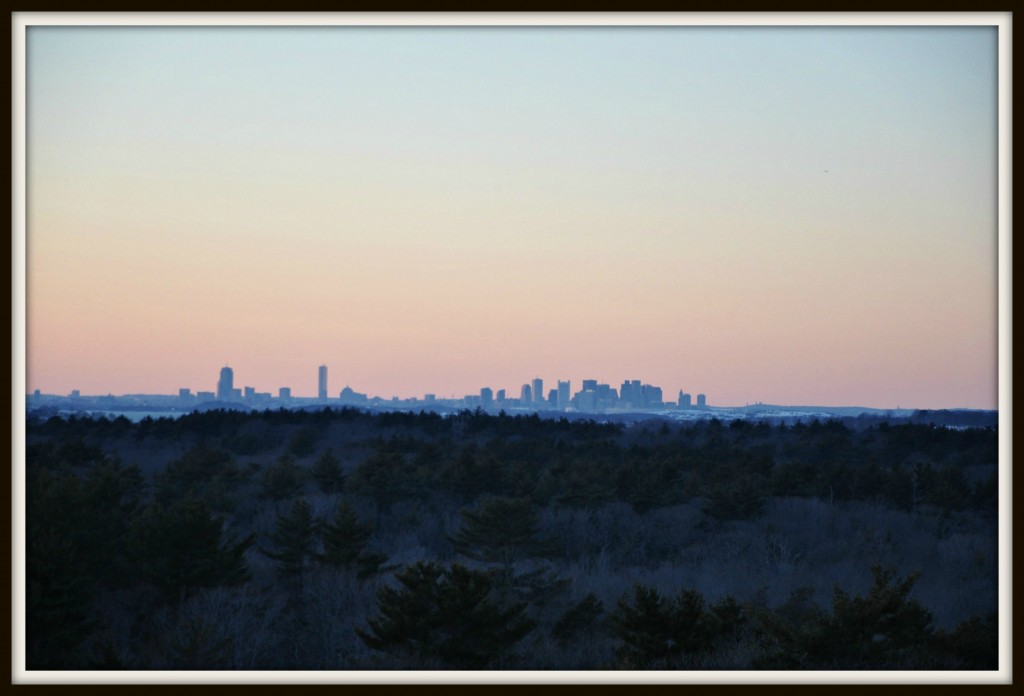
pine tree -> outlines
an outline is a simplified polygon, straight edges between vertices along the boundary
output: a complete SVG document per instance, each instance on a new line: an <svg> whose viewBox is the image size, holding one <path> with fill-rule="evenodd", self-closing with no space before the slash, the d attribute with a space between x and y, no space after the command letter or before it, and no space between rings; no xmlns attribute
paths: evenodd
<svg viewBox="0 0 1024 696"><path fill-rule="evenodd" d="M919 575L915 573L901 579L896 577L894 567L873 566L874 583L867 594L852 596L836 584L830 614L813 607L804 607L794 612L784 605L778 612L762 614L761 626L772 649L761 663L764 667L790 669L890 669L919 661L931 650L933 633L931 614L915 600L907 598Z"/></svg>
<svg viewBox="0 0 1024 696"><path fill-rule="evenodd" d="M28 469L26 485L26 607L27 659L30 668L53 667L70 667L81 664L73 654L93 627L92 602L97 592L103 589L117 589L133 582L135 570L125 551L133 516L137 514L143 483L138 467L125 467L116 459L108 459L98 450L87 471L77 473L64 466L58 475L42 467L32 466Z"/></svg>
<svg viewBox="0 0 1024 696"><path fill-rule="evenodd" d="M471 559L488 563L500 563L507 573L518 559L550 556L554 551L554 544L540 537L537 516L529 499L513 499L496 497L485 500L476 510L465 508L461 511L463 522L457 534L449 539L457 552Z"/></svg>
<svg viewBox="0 0 1024 696"><path fill-rule="evenodd" d="M417 562L396 575L400 588L382 587L378 592L378 618L369 620L369 632L356 628L357 635L373 649L430 662L437 661L450 668L481 669L494 666L509 655L514 645L534 628L535 622L525 617L525 604L505 604L493 599L493 574L469 569L456 563L447 569L436 563Z"/></svg>
<svg viewBox="0 0 1024 696"><path fill-rule="evenodd" d="M324 551L316 558L326 565L348 568L358 568L358 577L363 578L378 572L379 566L387 559L386 554L367 552L365 546L373 531L372 525L361 523L353 507L346 501L340 502L333 518L330 522L321 522L320 527Z"/></svg>
<svg viewBox="0 0 1024 696"><path fill-rule="evenodd" d="M288 513L284 515L278 515L275 532L268 536L273 548L261 550L263 554L279 562L278 573L283 578L294 578L300 575L314 556L315 528L311 506L302 498L294 501Z"/></svg>
<svg viewBox="0 0 1024 696"><path fill-rule="evenodd" d="M141 577L163 591L168 600L182 599L197 588L242 584L251 577L243 556L253 541L252 536L240 541L224 530L222 519L212 514L205 502L190 496L184 500L165 508L159 504L151 505L134 522L131 535L131 546L138 571Z"/></svg>
<svg viewBox="0 0 1024 696"><path fill-rule="evenodd" d="M321 491L327 494L340 492L344 488L345 476L338 459L334 454L331 448L327 448L320 456L314 464L311 470L311 474Z"/></svg>
<svg viewBox="0 0 1024 696"><path fill-rule="evenodd" d="M638 584L634 586L632 599L622 598L611 618L622 644L616 651L624 666L636 668L680 668L683 658L709 650L715 645L717 638L715 617L706 610L703 597L694 589L683 589L674 600L666 599L654 587Z"/></svg>
<svg viewBox="0 0 1024 696"><path fill-rule="evenodd" d="M837 585L834 591L832 614L824 626L823 639L818 646L826 651L820 657L824 665L833 662L844 668L883 669L906 662L900 657L922 649L930 642L933 631L931 613L916 601L907 598L921 573L913 573L902 579L896 577L895 567L872 566L873 584L867 595L850 596Z"/></svg>
<svg viewBox="0 0 1024 696"><path fill-rule="evenodd" d="M351 492L372 498L381 512L387 511L396 502L420 493L420 483L415 469L402 453L382 448L363 461L352 473L345 485Z"/></svg>
<svg viewBox="0 0 1024 696"><path fill-rule="evenodd" d="M261 479L261 492L264 497L277 501L286 500L296 495L300 490L302 483L302 471L295 463L294 459L289 455L285 454L280 457L275 464L268 466L263 472Z"/></svg>
<svg viewBox="0 0 1024 696"><path fill-rule="evenodd" d="M564 648L581 633L592 628L598 618L604 611L604 604L592 593L588 593L581 601L575 604L566 611L555 624L552 630L552 635Z"/></svg>

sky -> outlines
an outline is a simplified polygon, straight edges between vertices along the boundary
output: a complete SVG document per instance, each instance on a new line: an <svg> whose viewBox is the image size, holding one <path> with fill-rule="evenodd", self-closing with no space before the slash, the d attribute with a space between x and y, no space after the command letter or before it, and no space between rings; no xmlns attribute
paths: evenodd
<svg viewBox="0 0 1024 696"><path fill-rule="evenodd" d="M923 408L997 408L997 33L995 27L455 27L32 27L27 30L27 389L49 393L116 394L214 390L221 366L234 368L235 386L315 396L318 365L327 364L332 397L346 385L372 396L464 396L488 387L514 395L531 379L610 382L637 379L662 387L668 401L682 391L707 394L709 405L777 404Z"/></svg>

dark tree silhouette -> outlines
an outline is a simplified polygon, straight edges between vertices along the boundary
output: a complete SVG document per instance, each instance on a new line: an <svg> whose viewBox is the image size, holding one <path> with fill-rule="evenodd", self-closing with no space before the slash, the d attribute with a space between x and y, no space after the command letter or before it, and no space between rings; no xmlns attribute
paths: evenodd
<svg viewBox="0 0 1024 696"><path fill-rule="evenodd" d="M324 552L317 557L324 564L337 567L357 568L359 577L367 577L378 571L379 566L387 559L386 554L367 552L365 546L373 531L373 525L361 523L353 507L345 501L341 501L331 521L321 523L320 528Z"/></svg>
<svg viewBox="0 0 1024 696"><path fill-rule="evenodd" d="M298 494L302 485L302 471L296 464L293 458L286 454L280 456L277 462L267 467L263 472L261 479L261 494L265 497L276 501L281 500L286 500Z"/></svg>
<svg viewBox="0 0 1024 696"><path fill-rule="evenodd" d="M155 504L146 509L135 521L131 533L133 555L140 577L161 590L169 601L180 600L199 588L242 584L251 577L243 555L253 542L253 535L239 541L231 534L224 531L223 519L212 514L205 502L191 496L168 507Z"/></svg>
<svg viewBox="0 0 1024 696"><path fill-rule="evenodd" d="M516 643L532 630L536 623L525 617L525 604L504 605L493 598L493 575L454 564L447 569L436 563L419 562L396 574L399 588L383 587L377 592L379 617L368 621L369 631L356 628L357 635L371 648L397 655L413 656L428 663L435 662L450 668L479 669L502 666Z"/></svg>
<svg viewBox="0 0 1024 696"><path fill-rule="evenodd" d="M513 499L496 497L484 500L477 509L465 508L461 511L463 522L458 532L450 539L457 552L469 558L487 563L500 563L506 572L518 559L550 556L554 550L553 543L540 537L537 516L531 501L527 499Z"/></svg>
<svg viewBox="0 0 1024 696"><path fill-rule="evenodd" d="M592 593L588 593L582 600L571 607L562 615L552 628L552 637L564 647L568 645L579 637L584 631L590 631L604 611L604 604Z"/></svg>
<svg viewBox="0 0 1024 696"><path fill-rule="evenodd" d="M711 647L715 636L715 627L706 609L703 597L695 590L685 589L673 600L665 598L653 587L638 584L634 586L631 598L627 595L622 598L611 618L617 635L622 642L616 652L623 666L642 669L656 668L673 669L681 667L684 656L696 654Z"/></svg>
<svg viewBox="0 0 1024 696"><path fill-rule="evenodd" d="M262 553L278 562L278 574L284 578L295 578L305 570L315 553L314 545L316 532L311 507L305 500L300 498L294 501L288 513L283 515L278 515L275 531L269 535L271 549L260 548Z"/></svg>
<svg viewBox="0 0 1024 696"><path fill-rule="evenodd" d="M311 476L322 492L329 494L340 492L344 488L345 476L339 460L334 454L332 449L328 448L318 458L311 469Z"/></svg>

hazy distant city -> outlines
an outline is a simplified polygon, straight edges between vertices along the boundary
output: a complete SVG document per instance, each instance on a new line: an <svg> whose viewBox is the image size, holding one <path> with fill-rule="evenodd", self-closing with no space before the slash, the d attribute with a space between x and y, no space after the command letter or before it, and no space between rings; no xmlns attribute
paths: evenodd
<svg viewBox="0 0 1024 696"><path fill-rule="evenodd" d="M433 393L411 398L370 396L347 385L334 396L330 389L327 365L320 365L316 371L317 397L304 397L293 394L291 387L279 387L277 393L257 391L253 386L236 387L234 371L229 365L221 368L215 392L181 387L176 395L160 395L88 396L75 389L67 396L44 394L37 389L29 398L31 406L43 406L61 402L71 405L86 403L107 407L132 406L190 410L194 408L229 407L245 405L255 408L282 408L314 405L411 408L436 407L463 409L551 411L598 413L613 411L662 411L668 409L708 409L707 396L702 393L693 394L680 390L676 399L666 400L661 387L644 383L640 380L625 380L618 389L594 379L583 380L580 388L574 392L570 381L556 381L557 387L544 390L544 379L535 378L521 385L517 392L483 386L477 394L446 398Z"/></svg>
<svg viewBox="0 0 1024 696"><path fill-rule="evenodd" d="M115 417L123 415L133 420L149 417L175 417L188 413L221 409L242 410L333 408L352 408L389 411L420 411L448 413L479 409L491 413L534 413L548 417L599 417L633 420L639 418L656 417L685 421L715 418L726 420L742 419L788 421L866 416L889 418L923 417L934 422L934 412L902 407L884 409L845 405L786 405L757 402L740 405L711 405L706 394L679 390L674 399L666 399L662 388L636 379L623 381L618 388L594 379L584 379L575 391L570 380L556 380L555 386L545 390L545 379L535 378L524 383L515 391L482 386L479 393L457 397L426 393L421 397L406 398L373 396L357 391L347 384L334 396L331 389L328 365L321 365L315 371L316 397L294 395L291 387L279 387L276 393L261 391L247 385L236 387L235 371L229 366L221 367L214 391L180 388L177 394L86 395L75 389L66 395L46 394L37 389L27 397L29 415L44 416L78 414ZM997 420L996 412L987 410L955 409L939 412L947 414L939 421L954 426L991 424Z"/></svg>

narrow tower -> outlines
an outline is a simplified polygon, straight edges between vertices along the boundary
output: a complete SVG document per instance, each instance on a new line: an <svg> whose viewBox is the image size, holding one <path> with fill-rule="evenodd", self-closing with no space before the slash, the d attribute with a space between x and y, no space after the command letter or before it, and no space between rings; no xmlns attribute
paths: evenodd
<svg viewBox="0 0 1024 696"><path fill-rule="evenodd" d="M233 372L232 368L226 366L221 369L217 389L217 398L220 400L229 400L232 398L233 386Z"/></svg>

